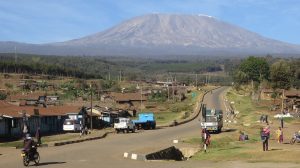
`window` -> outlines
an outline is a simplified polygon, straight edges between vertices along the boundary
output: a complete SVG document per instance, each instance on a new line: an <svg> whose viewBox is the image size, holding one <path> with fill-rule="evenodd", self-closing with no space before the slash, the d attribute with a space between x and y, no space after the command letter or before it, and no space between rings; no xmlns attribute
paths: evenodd
<svg viewBox="0 0 300 168"><path fill-rule="evenodd" d="M13 119L12 118L11 123L12 128L17 128L18 126L18 120L17 119Z"/></svg>

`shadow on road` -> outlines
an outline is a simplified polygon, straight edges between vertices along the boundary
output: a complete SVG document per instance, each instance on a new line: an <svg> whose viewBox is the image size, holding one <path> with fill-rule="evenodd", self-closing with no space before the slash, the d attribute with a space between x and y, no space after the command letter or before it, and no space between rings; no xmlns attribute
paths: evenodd
<svg viewBox="0 0 300 168"><path fill-rule="evenodd" d="M43 166L50 165L59 164L63 164L67 162L42 162L44 163L39 163L38 166Z"/></svg>
<svg viewBox="0 0 300 168"><path fill-rule="evenodd" d="M236 129L226 129L222 130L222 132L234 132L238 130Z"/></svg>
<svg viewBox="0 0 300 168"><path fill-rule="evenodd" d="M279 151L284 149L270 149L270 151Z"/></svg>

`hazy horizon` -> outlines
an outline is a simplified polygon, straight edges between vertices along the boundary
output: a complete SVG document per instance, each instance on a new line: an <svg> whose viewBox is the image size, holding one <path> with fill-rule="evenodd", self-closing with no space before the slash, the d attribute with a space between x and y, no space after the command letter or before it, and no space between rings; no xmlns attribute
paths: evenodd
<svg viewBox="0 0 300 168"><path fill-rule="evenodd" d="M11 1L1 1L0 6L0 41L13 41L38 44L71 40L106 30L118 24L134 17L153 13L180 14L196 15L200 14L209 15L224 21L241 27L257 33L266 37L294 44L300 44L300 32L298 31L300 28L300 15L298 11L300 10L300 1L293 0L281 1L283 0L262 2L257 0L252 0L242 1L238 0L232 1L226 0L222 1L214 0L202 0L200 1L190 0L182 2L177 0L173 1L168 0L156 1L135 0L131 1L122 0L120 1L89 1L88 3L78 0L72 1L68 0L64 1L45 1L29 0L27 1L13 0Z"/></svg>

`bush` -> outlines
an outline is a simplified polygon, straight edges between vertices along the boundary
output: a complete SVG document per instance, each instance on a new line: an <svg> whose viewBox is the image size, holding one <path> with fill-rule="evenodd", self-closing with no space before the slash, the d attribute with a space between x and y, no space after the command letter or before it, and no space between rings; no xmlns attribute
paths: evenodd
<svg viewBox="0 0 300 168"><path fill-rule="evenodd" d="M161 102L165 102L167 99L167 93L162 91L163 92L159 92L153 93L149 96L149 100L152 101Z"/></svg>
<svg viewBox="0 0 300 168"><path fill-rule="evenodd" d="M0 92L0 100L5 100L7 98L7 94Z"/></svg>
<svg viewBox="0 0 300 168"><path fill-rule="evenodd" d="M13 87L13 85L9 83L5 83L5 86L10 89L14 88Z"/></svg>

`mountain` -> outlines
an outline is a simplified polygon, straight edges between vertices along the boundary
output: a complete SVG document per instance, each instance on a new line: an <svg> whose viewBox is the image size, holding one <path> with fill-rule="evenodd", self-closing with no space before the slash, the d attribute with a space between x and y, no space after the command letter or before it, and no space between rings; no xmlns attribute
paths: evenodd
<svg viewBox="0 0 300 168"><path fill-rule="evenodd" d="M300 55L300 46L266 38L258 34L228 23L222 21L210 16L202 15L157 14L151 14L133 18L107 30L81 38L63 42L52 43L36 45L12 42L0 42L0 52L14 52L14 47L17 47L18 52L25 53L56 55L90 55L113 56L133 56L150 57L173 56L220 56L260 54L264 55L269 54L293 54Z"/></svg>

